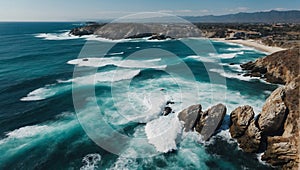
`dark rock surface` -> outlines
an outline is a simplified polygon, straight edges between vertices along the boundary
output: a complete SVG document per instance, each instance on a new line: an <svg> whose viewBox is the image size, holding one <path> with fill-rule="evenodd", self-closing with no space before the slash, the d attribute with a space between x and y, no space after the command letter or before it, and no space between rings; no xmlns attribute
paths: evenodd
<svg viewBox="0 0 300 170"><path fill-rule="evenodd" d="M184 122L185 123L184 126L185 131L189 131L193 130L202 111L201 112L202 106L199 104L195 105L193 105L185 109L178 114L178 116L179 120Z"/></svg>
<svg viewBox="0 0 300 170"><path fill-rule="evenodd" d="M204 140L208 140L215 132L221 125L224 117L226 113L226 106L222 104L215 105L204 112L202 112L202 108L200 104L196 104L198 105L193 105L185 109L178 114L178 116L179 120L184 122L184 127L185 131L191 131L195 129L198 132L202 135L203 139Z"/></svg>
<svg viewBox="0 0 300 170"><path fill-rule="evenodd" d="M168 106L166 107L165 107L163 112L163 116L166 116L172 112L172 108Z"/></svg>
<svg viewBox="0 0 300 170"><path fill-rule="evenodd" d="M226 106L222 104L218 104L210 108L206 111L200 116L195 129L198 132L202 135L203 139L204 140L208 140L215 132L221 125L224 117L226 113Z"/></svg>

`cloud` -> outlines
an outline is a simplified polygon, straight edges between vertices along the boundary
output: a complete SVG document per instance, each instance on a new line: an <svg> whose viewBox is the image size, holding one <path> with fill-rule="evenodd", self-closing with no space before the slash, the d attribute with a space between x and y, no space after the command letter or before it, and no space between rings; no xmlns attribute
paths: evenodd
<svg viewBox="0 0 300 170"><path fill-rule="evenodd" d="M163 13L173 13L173 11L171 10L160 10L156 12Z"/></svg>
<svg viewBox="0 0 300 170"><path fill-rule="evenodd" d="M231 9L227 9L227 11L232 12L244 12L249 10L249 8L247 7L236 7L238 8Z"/></svg>
<svg viewBox="0 0 300 170"><path fill-rule="evenodd" d="M190 13L194 11L190 10L184 9L186 10L177 10L174 12L186 13Z"/></svg>
<svg viewBox="0 0 300 170"><path fill-rule="evenodd" d="M282 11L286 11L288 9L284 8L276 8L273 10Z"/></svg>
<svg viewBox="0 0 300 170"><path fill-rule="evenodd" d="M237 10L240 11L246 11L250 8L244 7L238 7Z"/></svg>
<svg viewBox="0 0 300 170"><path fill-rule="evenodd" d="M211 12L209 10L205 9L201 10L198 11L201 13L206 13Z"/></svg>

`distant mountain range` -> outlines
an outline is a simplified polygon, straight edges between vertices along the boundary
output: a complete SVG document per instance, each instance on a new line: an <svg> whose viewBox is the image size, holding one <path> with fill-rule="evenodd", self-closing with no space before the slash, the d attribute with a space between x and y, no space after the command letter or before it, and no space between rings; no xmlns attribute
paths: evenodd
<svg viewBox="0 0 300 170"><path fill-rule="evenodd" d="M216 16L212 15L202 16L183 16L183 18L191 22L215 23L300 23L300 11L298 10L285 11L281 11L271 10L273 11L264 12L244 13L243 12L235 14L231 14Z"/></svg>

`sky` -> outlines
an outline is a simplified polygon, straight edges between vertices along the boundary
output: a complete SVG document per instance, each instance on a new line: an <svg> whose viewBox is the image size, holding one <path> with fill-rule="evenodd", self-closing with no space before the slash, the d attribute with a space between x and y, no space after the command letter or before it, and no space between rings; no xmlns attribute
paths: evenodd
<svg viewBox="0 0 300 170"><path fill-rule="evenodd" d="M122 17L124 16L141 12L158 12L181 16L192 16L215 15L219 15L242 12L251 12L275 10L300 10L300 0L150 0L81 0L4 0L0 0L0 21L78 21L93 20L112 19Z"/></svg>

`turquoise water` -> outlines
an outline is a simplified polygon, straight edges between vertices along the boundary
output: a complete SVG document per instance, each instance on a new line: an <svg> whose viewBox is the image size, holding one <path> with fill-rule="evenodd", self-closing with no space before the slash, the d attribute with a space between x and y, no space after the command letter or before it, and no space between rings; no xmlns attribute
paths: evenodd
<svg viewBox="0 0 300 170"><path fill-rule="evenodd" d="M0 48L0 151L2 155L0 159L0 169L151 169L263 169L270 168L259 162L256 154L247 154L240 151L235 141L231 139L228 130L228 116L235 107L246 104L252 105L258 114L264 101L276 86L257 79L247 78L237 74L243 73L238 65L244 62L254 60L266 54L243 46L199 39L190 39L159 41L135 40L111 41L89 37L73 37L67 35L67 31L81 23L0 23L0 35L1 39ZM181 123L176 120L176 114L182 109L189 105L201 103L204 110L220 101L227 105L227 115L221 129L209 142L203 142L198 134L190 132L186 133L180 132ZM125 147L120 147L117 154L112 153L104 147L99 147L96 139L111 141L112 146L117 146L121 144L106 126L107 124L116 132L130 137L126 142ZM171 107L176 112L165 117L158 116L167 99L176 102ZM87 49L93 46L112 47L106 52L97 48L95 52ZM167 130L163 138L150 138L162 129ZM80 107L74 109L74 101L80 100ZM85 93L91 89L95 92L95 96L91 96ZM197 55L185 43L197 48ZM91 75L91 70L96 71L96 76ZM141 142L136 142L135 138L142 138ZM74 68L78 69L78 74L74 74ZM96 119L99 115L104 121ZM88 62L81 59L88 58Z"/></svg>

